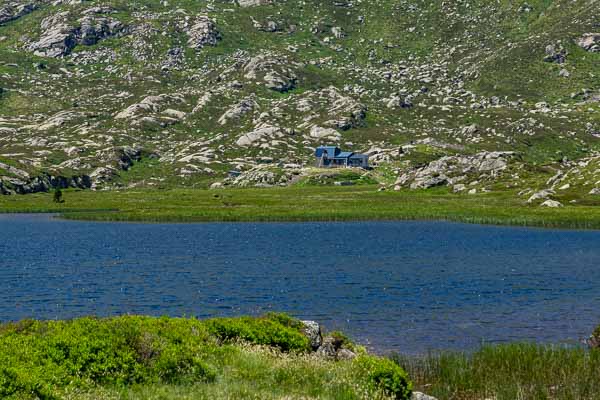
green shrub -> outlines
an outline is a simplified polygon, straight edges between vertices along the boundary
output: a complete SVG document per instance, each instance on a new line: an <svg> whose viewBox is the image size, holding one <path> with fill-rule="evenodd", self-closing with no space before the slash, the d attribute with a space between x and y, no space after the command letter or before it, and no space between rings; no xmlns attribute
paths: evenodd
<svg viewBox="0 0 600 400"><path fill-rule="evenodd" d="M0 398L4 399L11 396L19 395L19 398L26 394L34 398L44 400L54 400L58 398L52 394L52 389L49 385L37 382L35 378L28 375L27 371L22 371L18 372L16 369L10 368L0 367Z"/></svg>
<svg viewBox="0 0 600 400"><path fill-rule="evenodd" d="M384 393L402 400L411 391L404 371L391 361L364 356L353 362L339 362L304 357L301 353L310 351L309 340L303 335L301 322L285 314L269 314L260 318L245 317L199 321L194 319L141 317L131 316L105 319L85 318L69 321L29 321L0 325L0 398L14 400L57 400L74 393L91 393L98 390L126 391L133 388L169 388L210 392L217 387L238 399L228 390L239 385L252 386L262 397L274 384L273 393L304 391L317 399L320 392L337 393L341 390L348 392L348 398L355 398L354 389L366 389L371 392ZM229 344L223 345L218 342L238 340L275 347L293 354L283 357L279 353ZM343 334L334 332L333 336L341 343L350 343ZM356 387L355 382L365 382Z"/></svg>
<svg viewBox="0 0 600 400"><path fill-rule="evenodd" d="M365 355L363 355L355 359L354 363L359 375L365 379L368 386L371 390L381 390L387 395L399 400L407 400L411 398L412 392L412 382L409 381L407 373L397 364L391 360L386 358L381 358Z"/></svg>
<svg viewBox="0 0 600 400"><path fill-rule="evenodd" d="M285 313L268 312L270 313L265 314L264 318L280 323L281 325L299 330L302 329L303 325L301 321Z"/></svg>
<svg viewBox="0 0 600 400"><path fill-rule="evenodd" d="M253 344L266 345L276 347L284 351L306 351L310 350L310 343L308 339L300 330L300 326L291 318L281 314L271 314L261 318L255 318L247 317L215 319L206 321L207 330L221 341L231 341L242 340Z"/></svg>
<svg viewBox="0 0 600 400"><path fill-rule="evenodd" d="M41 399L53 399L57 388L75 387L84 388L96 385L116 385L120 386L138 383L169 383L187 380L209 382L217 378L214 369L202 359L202 351L209 337L201 322L196 320L137 317L124 317L102 320L87 318L66 322L26 322L4 325L0 329L0 397L32 395Z"/></svg>
<svg viewBox="0 0 600 400"><path fill-rule="evenodd" d="M343 348L347 349L352 350L354 349L354 345L348 336L343 333L339 331L333 331L326 335L330 337L333 339L335 348Z"/></svg>
<svg viewBox="0 0 600 400"><path fill-rule="evenodd" d="M588 339L588 345L592 347L593 348L600 348L600 325L595 328L595 329L592 334Z"/></svg>
<svg viewBox="0 0 600 400"><path fill-rule="evenodd" d="M172 345L162 352L154 364L154 369L161 381L169 384L180 383L188 381L195 382L213 382L216 378L216 371L205 362L198 357L192 355L191 349L184 349L179 346Z"/></svg>

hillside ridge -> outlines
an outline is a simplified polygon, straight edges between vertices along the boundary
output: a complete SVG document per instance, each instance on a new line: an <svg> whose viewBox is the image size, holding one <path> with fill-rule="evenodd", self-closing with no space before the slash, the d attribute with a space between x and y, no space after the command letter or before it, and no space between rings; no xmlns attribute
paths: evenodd
<svg viewBox="0 0 600 400"><path fill-rule="evenodd" d="M471 0L444 2L421 0L335 1L249 0L232 1L10 0L0 7L0 194L47 191L55 187L102 188L147 187L207 187L217 182L221 185L268 186L294 184L297 176L310 175L314 148L325 143L368 154L378 173L370 173L381 185L399 190L446 185L457 192L517 189L526 200L543 190L570 191L581 196L600 190L599 152L600 120L600 5L598 1L541 0L521 2ZM225 179L229 170L244 172L242 179Z"/></svg>

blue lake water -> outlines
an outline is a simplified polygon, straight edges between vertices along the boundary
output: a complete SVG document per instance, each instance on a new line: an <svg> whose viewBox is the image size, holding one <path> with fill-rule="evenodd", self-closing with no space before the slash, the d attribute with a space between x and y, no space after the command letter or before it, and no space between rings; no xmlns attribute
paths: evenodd
<svg viewBox="0 0 600 400"><path fill-rule="evenodd" d="M0 215L0 322L25 318L60 319L88 315L140 314L207 317L285 311L301 318L318 320L329 329L342 329L356 340L379 351L419 353L437 349L473 349L484 343L527 341L576 344L589 335L600 320L600 232L544 230L428 222L158 224L95 223L58 220L46 215Z"/></svg>

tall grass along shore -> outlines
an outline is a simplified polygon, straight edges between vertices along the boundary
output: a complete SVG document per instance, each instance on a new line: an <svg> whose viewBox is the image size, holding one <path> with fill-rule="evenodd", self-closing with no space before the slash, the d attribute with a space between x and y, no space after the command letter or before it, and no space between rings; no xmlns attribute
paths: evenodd
<svg viewBox="0 0 600 400"><path fill-rule="evenodd" d="M102 221L191 222L242 221L335 221L380 220L440 220L486 224L587 229L600 229L600 208L593 205L571 205L558 209L546 209L529 205L509 193L467 195L453 194L444 189L412 192L378 192L377 186L365 185L353 187L291 187L287 188L208 190L194 189L104 191L99 192L83 191L66 191L63 196L65 203L54 203L52 194L35 194L24 196L0 196L0 213L56 212L66 218Z"/></svg>

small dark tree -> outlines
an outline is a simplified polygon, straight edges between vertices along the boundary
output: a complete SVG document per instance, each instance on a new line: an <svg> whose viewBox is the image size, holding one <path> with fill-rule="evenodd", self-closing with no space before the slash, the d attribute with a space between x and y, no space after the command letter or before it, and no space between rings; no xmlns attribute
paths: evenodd
<svg viewBox="0 0 600 400"><path fill-rule="evenodd" d="M54 192L54 194L53 201L56 203L63 203L64 201L62 198L62 192L60 188L56 188Z"/></svg>

